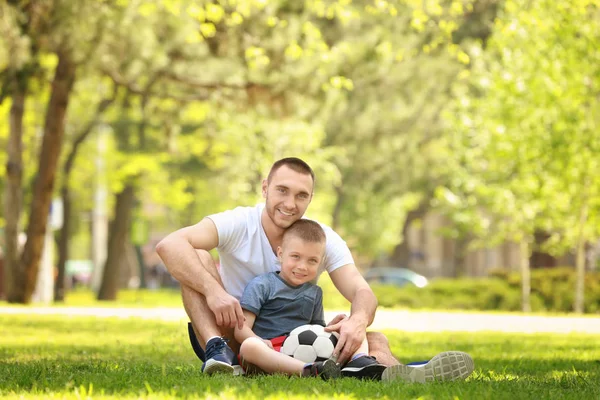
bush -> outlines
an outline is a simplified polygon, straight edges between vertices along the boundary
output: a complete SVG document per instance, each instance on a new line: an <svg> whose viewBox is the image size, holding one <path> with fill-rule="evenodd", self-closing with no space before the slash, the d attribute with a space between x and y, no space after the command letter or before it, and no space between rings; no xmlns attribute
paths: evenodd
<svg viewBox="0 0 600 400"><path fill-rule="evenodd" d="M435 279L426 288L406 287L400 288L388 285L371 285L379 301L380 306L434 309L491 310L517 311L521 310L521 282L519 273L497 270L488 278ZM573 268L562 267L558 268L532 270L531 289L531 305L533 311L568 312L573 310L576 275ZM597 313L600 309L600 273L594 273L588 272L586 276L585 289L585 312L590 313Z"/></svg>

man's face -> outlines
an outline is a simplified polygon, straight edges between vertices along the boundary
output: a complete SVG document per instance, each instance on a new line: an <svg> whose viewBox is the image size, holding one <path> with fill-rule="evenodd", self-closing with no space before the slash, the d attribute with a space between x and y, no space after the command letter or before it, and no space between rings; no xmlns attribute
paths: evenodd
<svg viewBox="0 0 600 400"><path fill-rule="evenodd" d="M310 175L297 172L284 165L274 172L270 182L264 180L262 186L263 196L266 200L266 212L275 225L282 229L286 229L303 216L312 198L313 182Z"/></svg>
<svg viewBox="0 0 600 400"><path fill-rule="evenodd" d="M278 254L281 264L281 268L280 277L293 286L297 286L315 279L324 254L325 247L325 243L308 242L293 236L285 239L282 246L278 247Z"/></svg>

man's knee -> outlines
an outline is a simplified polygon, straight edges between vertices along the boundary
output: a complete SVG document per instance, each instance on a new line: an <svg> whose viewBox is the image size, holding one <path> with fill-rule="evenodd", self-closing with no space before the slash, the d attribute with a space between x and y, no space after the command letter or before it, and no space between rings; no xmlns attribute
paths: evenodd
<svg viewBox="0 0 600 400"><path fill-rule="evenodd" d="M367 339L370 351L371 350L389 349L389 342L386 336L379 332L367 332Z"/></svg>

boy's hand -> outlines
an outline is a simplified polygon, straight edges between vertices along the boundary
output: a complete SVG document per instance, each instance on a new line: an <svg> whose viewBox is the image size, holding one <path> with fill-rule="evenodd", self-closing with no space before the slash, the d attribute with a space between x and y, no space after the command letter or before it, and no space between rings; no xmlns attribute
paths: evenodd
<svg viewBox="0 0 600 400"><path fill-rule="evenodd" d="M263 339L263 341L270 349L274 350L272 342L269 340L267 340Z"/></svg>

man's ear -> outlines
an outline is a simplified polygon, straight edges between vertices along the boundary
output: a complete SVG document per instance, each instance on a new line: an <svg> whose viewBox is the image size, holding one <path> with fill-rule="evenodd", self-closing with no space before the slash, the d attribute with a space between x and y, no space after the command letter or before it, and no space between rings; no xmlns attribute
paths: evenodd
<svg viewBox="0 0 600 400"><path fill-rule="evenodd" d="M267 179L263 179L262 184L262 195L266 200L267 194L268 185L268 181Z"/></svg>

